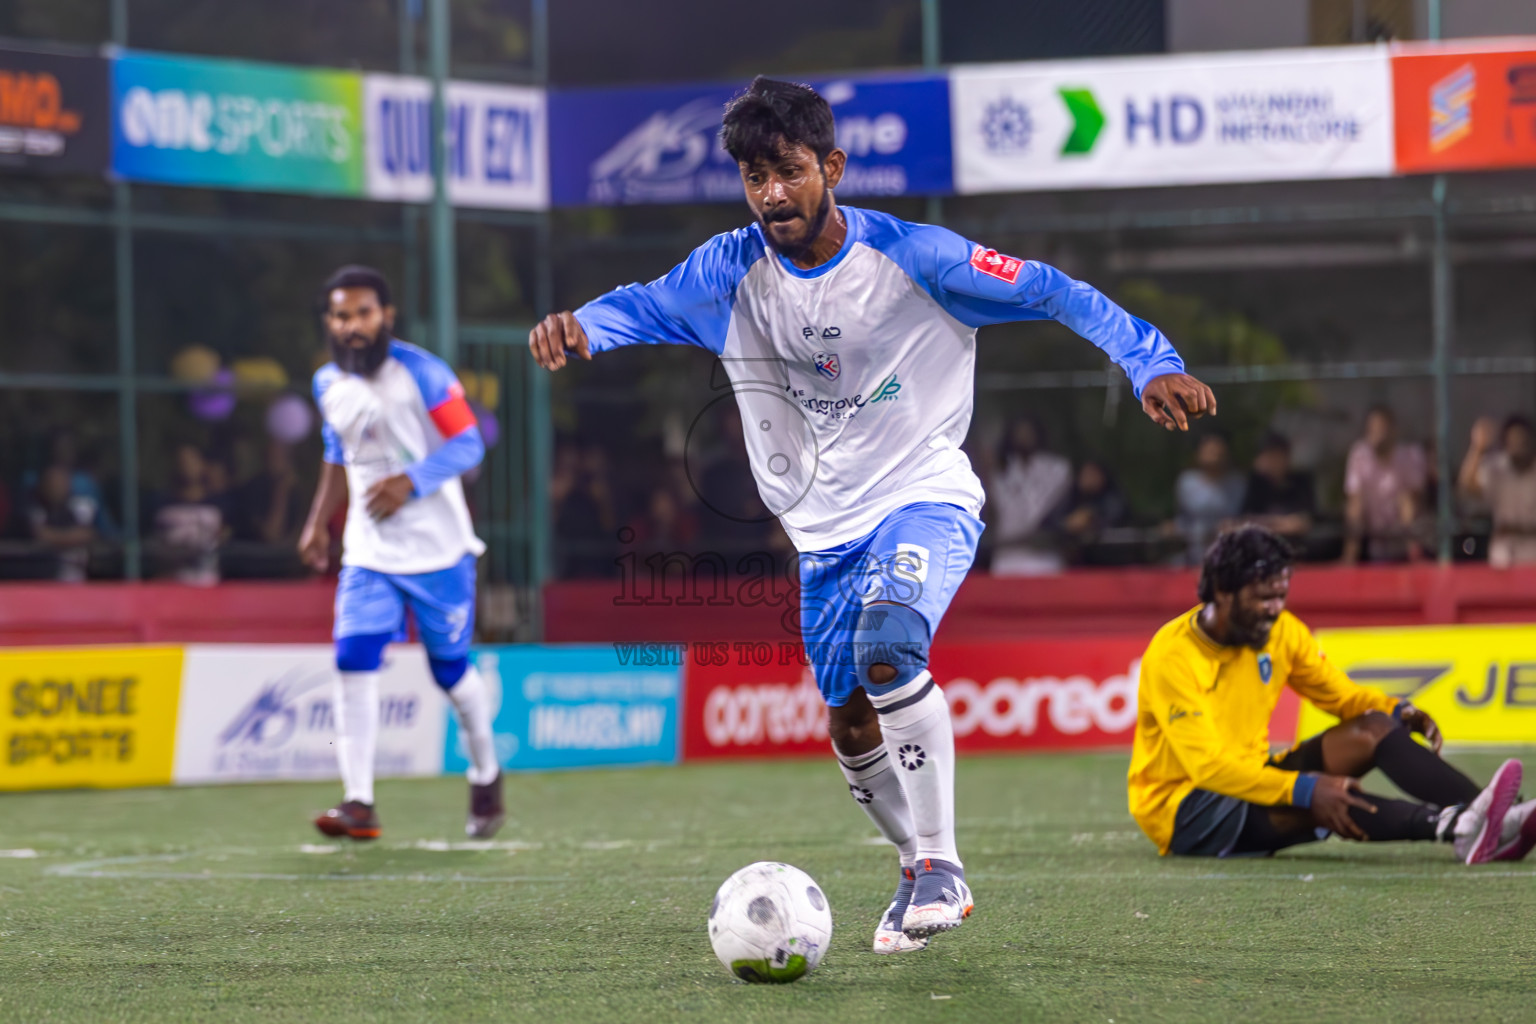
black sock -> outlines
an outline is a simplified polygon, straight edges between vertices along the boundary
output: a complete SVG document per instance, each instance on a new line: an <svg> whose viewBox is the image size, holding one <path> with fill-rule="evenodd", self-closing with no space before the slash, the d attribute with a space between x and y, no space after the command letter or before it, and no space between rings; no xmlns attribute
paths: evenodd
<svg viewBox="0 0 1536 1024"><path fill-rule="evenodd" d="M1417 840L1434 840L1439 811L1426 805L1382 797L1361 792L1360 796L1377 808L1375 814L1359 808L1349 808L1350 817L1366 834L1370 841Z"/></svg>
<svg viewBox="0 0 1536 1024"><path fill-rule="evenodd" d="M1481 791L1480 787L1429 749L1415 742L1406 727L1393 730L1377 744L1374 764L1401 790L1418 800L1444 807L1471 802Z"/></svg>

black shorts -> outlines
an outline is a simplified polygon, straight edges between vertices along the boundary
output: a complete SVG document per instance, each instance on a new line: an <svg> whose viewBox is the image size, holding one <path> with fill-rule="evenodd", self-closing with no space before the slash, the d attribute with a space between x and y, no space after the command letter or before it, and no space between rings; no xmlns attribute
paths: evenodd
<svg viewBox="0 0 1536 1024"><path fill-rule="evenodd" d="M1177 855L1220 857L1265 855L1279 849L1317 837L1312 832L1276 835L1273 829L1256 821L1250 829L1250 810L1264 811L1268 808L1206 790L1196 789L1186 795L1178 808L1169 852ZM1268 759L1268 764L1288 771L1320 772L1324 769L1320 734ZM1264 837L1250 836L1250 842L1241 842L1246 828L1251 832L1265 832Z"/></svg>

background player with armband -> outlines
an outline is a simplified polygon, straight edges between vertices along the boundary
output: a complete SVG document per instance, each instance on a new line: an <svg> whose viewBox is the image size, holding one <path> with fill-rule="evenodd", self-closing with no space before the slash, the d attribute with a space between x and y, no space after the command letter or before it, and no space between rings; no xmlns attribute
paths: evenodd
<svg viewBox="0 0 1536 1024"><path fill-rule="evenodd" d="M439 358L393 337L395 313L387 280L372 268L350 266L339 269L322 289L322 315L333 360L314 375L314 397L323 417L324 457L319 486L300 540L301 555L315 570L325 570L329 556L328 521L344 501L348 504L335 609L337 754L345 790L343 802L320 815L314 823L326 835L372 840L381 833L374 802L374 759L379 722L378 674L385 645L404 636L404 615L411 610L434 677L453 705L470 748L470 807L465 831L476 838L493 836L504 820L501 773L494 749L489 692L467 653L474 632L476 560L485 548L473 531L459 476L479 463L485 450L476 421L453 371Z"/></svg>
<svg viewBox="0 0 1536 1024"><path fill-rule="evenodd" d="M974 905L954 836L954 741L947 703L926 668L931 639L973 560L981 530L982 488L961 448L972 415L976 330L991 323L1055 319L1093 342L1126 371L1147 415L1168 429L1187 429L1189 417L1216 412L1211 391L1189 375L1166 337L1092 288L1044 264L1004 255L945 230L834 202L848 158L836 147L832 108L808 86L759 78L726 108L721 140L739 169L754 224L710 239L662 279L609 292L575 311L550 315L531 332L530 347L539 365L549 370L624 345L672 343L702 346L719 356L732 382L758 491L800 552L801 631L828 713L833 746L851 794L899 853L899 887L874 935L876 953L922 949L933 934L960 926Z"/></svg>

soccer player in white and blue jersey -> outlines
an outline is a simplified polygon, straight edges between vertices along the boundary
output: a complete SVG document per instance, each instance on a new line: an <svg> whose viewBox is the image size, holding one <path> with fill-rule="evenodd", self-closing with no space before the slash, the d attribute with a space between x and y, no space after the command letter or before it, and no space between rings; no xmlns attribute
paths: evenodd
<svg viewBox="0 0 1536 1024"><path fill-rule="evenodd" d="M494 750L489 690L468 656L474 626L476 560L485 548L473 531L459 476L479 464L485 450L475 417L451 368L439 358L393 337L395 313L387 280L372 268L352 266L340 268L322 288L322 314L333 360L314 375L314 397L323 417L324 457L319 485L299 544L302 557L321 572L329 562L329 519L345 501L347 509L334 627L338 680L335 702L338 759L344 787L343 801L314 820L322 833L361 840L377 838L381 829L374 803L374 761L379 721L378 674L387 643L404 638L405 612L411 611L434 678L456 710L470 752L468 835L489 838L504 821L500 766Z"/></svg>
<svg viewBox="0 0 1536 1024"><path fill-rule="evenodd" d="M759 78L726 108L721 141L739 166L755 224L708 240L665 277L605 294L577 310L548 316L530 335L533 356L547 370L626 344L682 343L703 346L719 356L733 387L759 492L800 552L801 634L829 713L831 740L852 795L899 853L901 874L896 895L876 929L873 949L884 954L924 948L931 935L958 927L974 907L954 833L954 743L947 703L926 668L931 637L975 556L983 491L962 449L973 407L975 334L979 326L1012 321L1056 319L1097 345L1126 371L1147 415L1165 428L1188 430L1188 418L1216 412L1213 394L1190 375L1167 338L1093 289L1044 264L1003 255L944 229L834 203L847 156L835 147L831 107L809 87Z"/></svg>

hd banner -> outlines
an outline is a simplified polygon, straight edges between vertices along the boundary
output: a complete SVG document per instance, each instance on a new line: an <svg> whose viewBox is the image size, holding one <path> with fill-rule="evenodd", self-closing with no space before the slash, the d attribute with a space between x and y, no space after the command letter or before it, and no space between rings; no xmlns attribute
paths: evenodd
<svg viewBox="0 0 1536 1024"><path fill-rule="evenodd" d="M559 646L521 645L476 647L472 655L493 696L495 741L501 765L509 769L546 769L677 762L679 752L680 671L674 664L638 664L636 659L621 657L614 646ZM445 772L461 772L468 768L468 751L455 718L450 717L443 763Z"/></svg>
<svg viewBox="0 0 1536 1024"><path fill-rule="evenodd" d="M1474 50L1408 44L1394 51L1392 59L1396 125L1397 170L1404 174L1536 166L1536 37L1509 41L1509 49L1493 51L1494 41L1486 41Z"/></svg>
<svg viewBox="0 0 1536 1024"><path fill-rule="evenodd" d="M557 205L606 205L741 201L743 188L736 164L721 147L718 138L724 106L746 83L647 89L558 91L550 95L552 200ZM952 191L948 78L935 75L826 79L810 82L830 102L836 121L837 145L849 154L848 169L837 191L840 197L942 194Z"/></svg>
<svg viewBox="0 0 1536 1024"><path fill-rule="evenodd" d="M545 92L536 88L450 81L446 87L449 201L456 206L537 210L549 205L548 138ZM429 79L374 74L363 76L365 134L367 141L367 195L374 199L416 202L430 201L433 191L430 137L432 90Z"/></svg>
<svg viewBox="0 0 1536 1024"><path fill-rule="evenodd" d="M1389 56L1383 47L1338 48L957 67L951 74L951 92L956 191L966 193L1381 176L1393 174L1393 129Z"/></svg>
<svg viewBox="0 0 1536 1024"><path fill-rule="evenodd" d="M355 72L129 53L112 60L111 101L113 114L112 171L123 178L137 181L353 196L364 195L362 77Z"/></svg>
<svg viewBox="0 0 1536 1024"><path fill-rule="evenodd" d="M1358 682L1410 700L1435 718L1449 744L1528 744L1536 742L1536 625L1515 626L1458 626L1318 631L1318 637L1328 656ZM1335 719L1303 701L1297 735L1304 739L1337 723Z"/></svg>
<svg viewBox="0 0 1536 1024"><path fill-rule="evenodd" d="M108 62L95 56L66 56L0 49L0 168L95 174L105 173L108 161L109 125L107 89Z"/></svg>

